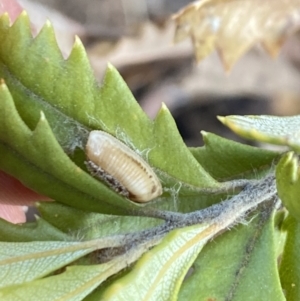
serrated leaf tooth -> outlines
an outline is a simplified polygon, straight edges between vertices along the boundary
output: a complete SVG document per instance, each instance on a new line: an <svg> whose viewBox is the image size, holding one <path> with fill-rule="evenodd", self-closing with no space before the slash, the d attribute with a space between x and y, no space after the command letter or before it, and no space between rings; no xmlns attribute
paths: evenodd
<svg viewBox="0 0 300 301"><path fill-rule="evenodd" d="M46 119L45 115L43 111L41 111L40 114L40 119L41 121L45 121Z"/></svg>
<svg viewBox="0 0 300 301"><path fill-rule="evenodd" d="M1 15L0 14L1 25L4 26L9 26L10 24L10 18L8 13L6 12L4 13Z"/></svg>
<svg viewBox="0 0 300 301"><path fill-rule="evenodd" d="M63 55L61 50L58 45L57 40L54 29L51 22L48 19L37 35L34 39L31 49L41 54L43 58L51 57L53 62L55 62L54 58L58 60L63 60ZM41 49L42 44L43 45L44 45L43 49ZM47 45L46 47L44 46Z"/></svg>

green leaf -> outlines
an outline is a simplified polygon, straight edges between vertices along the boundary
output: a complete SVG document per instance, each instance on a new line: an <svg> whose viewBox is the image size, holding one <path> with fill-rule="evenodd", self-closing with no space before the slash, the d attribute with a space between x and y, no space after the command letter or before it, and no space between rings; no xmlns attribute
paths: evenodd
<svg viewBox="0 0 300 301"><path fill-rule="evenodd" d="M21 301L25 300L36 301L80 301L101 283L105 280L112 274L113 268L117 263L113 261L102 265L86 266L80 266L68 267L64 273L54 276L34 281L24 284L5 288L0 291L0 297L2 301Z"/></svg>
<svg viewBox="0 0 300 301"><path fill-rule="evenodd" d="M279 152L270 151L242 144L220 137L214 134L201 131L205 145L199 148L190 148L192 153L204 169L210 173L214 178L222 181L234 178L241 178L257 176L258 172L270 169L273 161L277 159L280 154Z"/></svg>
<svg viewBox="0 0 300 301"><path fill-rule="evenodd" d="M218 117L221 122L228 127L233 131L239 135L245 138L278 145L284 145L288 146L294 150L298 152L300 151L300 145L299 141L300 133L300 116L283 117L269 116L265 115L257 116L236 116L232 115L234 116Z"/></svg>
<svg viewBox="0 0 300 301"><path fill-rule="evenodd" d="M44 276L58 269L95 250L99 247L99 242L95 241L79 242L68 242L46 241L40 242L19 242L21 243L0 242L1 253L0 256L0 263L1 267L0 272L0 287L25 283ZM26 267L26 273L24 268L24 267Z"/></svg>
<svg viewBox="0 0 300 301"><path fill-rule="evenodd" d="M19 118L19 123L14 125L15 136L22 119L23 135L27 130L27 139L30 131L37 132L37 123L41 124L40 112L43 112L54 135L52 142L56 144L55 137L62 148L81 169L85 170L84 161L84 148L89 131L93 129L102 129L114 135L146 159L159 175L165 187L165 191L170 192L175 186L180 188L179 197L192 193L196 194L204 187L219 188L219 183L212 178L195 159L182 141L175 124L168 110L163 106L155 121L151 121L141 109L117 71L109 64L101 87L96 83L84 49L78 38L67 61L63 58L57 46L53 30L48 21L36 38L31 37L30 24L26 13L22 13L16 22L10 28L8 16L4 14L0 19L0 34L2 41L0 45L0 76L4 79L13 97L8 96L8 92L2 90L0 97L0 109L6 111L6 117L1 121L11 126L10 119ZM84 183L80 184L81 176L77 177L78 172L82 173L78 167L76 172L77 183L73 182L68 193L59 187L63 185L58 178L55 184L59 189L56 193L50 183L47 190L45 177L33 171L35 163L30 156L25 158L20 153L18 141L11 140L7 147L7 139L1 138L6 147L6 153L14 152L19 159L12 162L12 154L8 154L5 163L0 160L0 168L19 179L30 188L55 199L78 208L113 214L123 214L124 209L137 209L139 205L132 205L99 183L97 189L89 189L90 195L82 198L71 188L75 186L79 190L84 190ZM51 155L56 154L54 159L44 153L44 149L36 149L35 154L39 152L44 161L56 161L64 167L65 177L74 180L67 172L74 172L67 158L54 152L58 147L51 149ZM28 164L33 168L25 170L19 166ZM6 136L10 135L11 127L7 127ZM89 180L89 185L95 185L96 181ZM47 171L48 177L56 176ZM16 109L12 108L12 98ZM17 136L21 136L22 127ZM86 203L83 199L90 199Z"/></svg>
<svg viewBox="0 0 300 301"><path fill-rule="evenodd" d="M48 21L37 37L34 40L31 35L30 22L27 15L24 11L10 28L9 23L9 19L8 15L2 15L0 22L0 34L2 42L0 52L0 76L4 78L12 94L21 117L31 129L34 129L40 117L40 112L43 111L49 121L57 139L67 152L74 150L77 145L81 145L88 129L83 127L76 119L82 114L82 110L91 99L86 96L90 95L90 90L85 86L90 86L90 82L93 78L91 70L86 56L76 54L84 51L78 40L72 55L71 53L69 60L65 61L58 47L51 24ZM72 99L77 99L80 97L81 106L78 106L79 100L71 102ZM74 77L78 80L80 75L80 79L75 88ZM80 65L80 70L84 74L79 74L79 70L73 70Z"/></svg>
<svg viewBox="0 0 300 301"><path fill-rule="evenodd" d="M167 235L159 245L144 255L127 275L117 280L102 293L95 294L94 298L98 297L101 300L141 300L175 300L182 282L186 273L203 246L210 238L205 231L209 227L206 225L197 225L173 231Z"/></svg>
<svg viewBox="0 0 300 301"><path fill-rule="evenodd" d="M0 292L0 300L82 300L107 278L114 275L139 258L149 247L141 244L127 250L125 254L103 265L71 267L65 271L57 270L79 259L89 263L87 254L102 248L110 248L113 244L105 244L105 238L93 241L79 242L67 242L75 231L86 238L103 237L117 233L126 233L153 227L162 222L155 219L112 215L128 215L149 207L185 212L199 209L228 196L224 194L216 196L205 194L205 188L211 188L211 192L219 191L223 184L217 182L212 175L221 179L244 176L254 168L263 168L279 155L264 151L259 151L210 136L205 147L194 156L185 145L167 108L163 106L154 121L150 120L141 109L117 71L109 65L101 88L96 83L84 49L80 41L76 40L69 58L65 60L57 46L52 27L48 22L36 38L32 38L28 16L24 12L11 27L7 15L0 17L0 77L4 79L0 86L0 168L19 179L27 186L75 209L55 203L39 205L43 218L17 233L17 226L10 227L4 223L0 233L3 239L12 233L15 240L40 240L36 242L18 243L0 243L2 254L0 274L2 288ZM93 294L111 300L176 299L186 273L207 241L217 233L212 231L213 226L197 225L169 233L159 245L147 252L125 276L112 278ZM240 260L226 271L224 260L215 260L223 273L206 272L206 266L192 275L198 286L190 290L187 296L196 291L195 298L209 292L204 287L213 280L214 288L224 279L212 278L217 274L224 277L230 271L226 284L219 287L229 296L233 291L235 300L248 300L249 295L254 300L283 300L277 273L272 229L273 225L271 221L265 224L251 222L247 233L240 233L233 245L225 241L225 256ZM162 197L144 206L135 204L118 195L88 174L84 166L85 154L84 149L88 134L92 129L101 129L115 136L147 160L159 176L164 186L164 193ZM265 284L252 293L252 280L257 278L257 272L262 266L263 270L259 275L259 283ZM219 167L225 161L213 162L222 153L228 161L226 170ZM242 166L231 167L237 162L231 157L241 153ZM210 252L207 263L214 262L214 252ZM97 231L88 230L94 223L99 224ZM29 234L30 227L35 229L36 239ZM61 241L48 241L52 236ZM54 272L62 272L58 275L46 276ZM136 251L135 256L131 256L130 251ZM251 160L247 161L246 156L251 156ZM47 232L42 235L43 228Z"/></svg>
<svg viewBox="0 0 300 301"><path fill-rule="evenodd" d="M176 125L170 113L164 105L163 105L155 120L154 129L154 142L156 143L150 155L150 158L153 152L154 161L157 161L157 166L161 167L160 170L164 171L169 175L174 175L174 184L181 182L181 179L189 179L187 184L196 188L201 187L219 187L218 183L209 175L195 159L185 145L177 130ZM186 184L182 181L183 186ZM169 148L165 148L167 144Z"/></svg>
<svg viewBox="0 0 300 301"><path fill-rule="evenodd" d="M38 218L36 222L20 224L13 224L2 219L0 219L0 241L11 242L19 242L42 241L52 241L56 240L65 241L69 239L69 236L55 228L50 220L48 224L48 222L40 218Z"/></svg>
<svg viewBox="0 0 300 301"><path fill-rule="evenodd" d="M123 255L115 257L114 259L104 264L89 266L78 266L68 267L66 271L60 270L61 274L52 276L22 284L9 286L2 289L0 289L0 294L1 300L7 301L11 300L15 301L22 300L40 301L41 300L68 300L72 301L77 300L81 300L106 279L122 270L138 258L148 249L147 245L130 250ZM83 246L101 246L105 248L105 241L96 240L83 243L77 243ZM74 245L75 249L78 247ZM71 251L71 246L69 248Z"/></svg>
<svg viewBox="0 0 300 301"><path fill-rule="evenodd" d="M279 162L276 169L276 180L278 195L286 207L289 211L296 219L300 220L300 202L299 198L300 192L300 171L298 163L298 158L293 152L289 152L284 155Z"/></svg>
<svg viewBox="0 0 300 301"><path fill-rule="evenodd" d="M4 41L0 47L0 59L1 65L0 74L5 80L14 98L19 112L24 121L33 129L39 118L40 111L43 111L59 142L64 148L66 152L72 152L76 146L82 147L85 143L86 133L91 129L103 129L123 140L140 152L157 148L154 143L159 138L163 139L178 133L174 125L170 125L170 117L167 121L159 117L154 124L145 114L137 103L123 80L115 69L109 65L102 87L98 87L93 76L84 48L78 38L68 59L64 60L57 47L52 27L48 22L34 40L30 33L28 17L24 12L10 28L8 24L7 16L2 16L0 24L0 34ZM177 163L184 159L190 161L182 165L183 170L190 170L195 173L199 166L192 159L187 150L183 152L188 158L177 157L183 150L174 150L171 145L163 140L157 147L169 153L172 151L174 157L178 159ZM168 132L160 134L158 131L163 129L163 126L168 126ZM211 185L217 184L203 171L206 180L212 181ZM202 181L193 179L197 184ZM163 164L170 156L164 158ZM151 163L151 150L149 158Z"/></svg>
<svg viewBox="0 0 300 301"><path fill-rule="evenodd" d="M299 221L294 218L290 214L284 223L284 227L287 232L287 237L285 246L281 261L280 268L280 275L282 287L285 293L286 299L289 301L296 301L300 300L300 285L299 287L300 279L300 255L299 251L300 247L300 225Z"/></svg>
<svg viewBox="0 0 300 301"><path fill-rule="evenodd" d="M92 239L118 234L123 234L131 232L133 228L136 231L147 229L158 225L162 223L162 220L144 217L124 216L107 215L91 212L83 211L54 202L50 203L49 202L39 203L37 207L43 218L57 228L68 235L68 238Z"/></svg>
<svg viewBox="0 0 300 301"><path fill-rule="evenodd" d="M0 153L1 151L0 165L1 169L17 178L21 179L26 186L31 188L40 193L62 202L78 208L82 208L88 210L119 214L124 214L124 208L135 208L138 206L123 198L86 173L70 160L58 143L52 132L43 113L36 127L32 132L26 125L19 116L7 87L2 83L0 86L0 102L1 106L0 115Z"/></svg>
<svg viewBox="0 0 300 301"><path fill-rule="evenodd" d="M277 268L277 259L275 249L273 232L274 232L273 218L268 218L267 212L262 212L259 216L253 219L246 225L240 225L221 235L205 246L192 267L188 277L183 283L178 300L200 301L209 300L256 301L260 300L285 301L280 284Z"/></svg>

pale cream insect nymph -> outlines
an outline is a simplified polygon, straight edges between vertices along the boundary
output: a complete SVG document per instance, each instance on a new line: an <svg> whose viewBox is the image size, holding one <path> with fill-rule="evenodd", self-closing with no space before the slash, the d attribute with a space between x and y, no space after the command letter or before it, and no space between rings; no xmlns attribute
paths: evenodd
<svg viewBox="0 0 300 301"><path fill-rule="evenodd" d="M86 153L88 160L86 164L92 175L98 177L119 193L137 202L147 202L161 195L162 193L162 187L158 178L150 166L139 156L127 146L106 132L94 130L90 132L86 147Z"/></svg>

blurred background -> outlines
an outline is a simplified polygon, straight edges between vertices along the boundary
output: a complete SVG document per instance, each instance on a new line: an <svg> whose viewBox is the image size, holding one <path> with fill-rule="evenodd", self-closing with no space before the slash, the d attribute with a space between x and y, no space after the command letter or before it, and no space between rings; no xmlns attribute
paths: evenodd
<svg viewBox="0 0 300 301"><path fill-rule="evenodd" d="M101 82L107 63L112 63L120 72L136 98L150 118L154 118L162 103L166 104L176 121L178 128L188 146L202 146L201 130L212 132L228 138L241 141L237 136L229 131L216 119L216 115L245 115L268 114L284 116L300 114L300 33L293 34L284 45L278 58L274 61L259 46L255 46L242 57L229 73L225 72L219 57L214 53L201 62L196 63L191 43L189 40L173 45L175 26L171 16L190 2L186 0L76 0L38 0L34 1L20 0L20 3L28 13L31 19L39 28L49 19L53 24L61 49L67 58L74 41L74 34L79 36L85 46L97 80Z"/></svg>

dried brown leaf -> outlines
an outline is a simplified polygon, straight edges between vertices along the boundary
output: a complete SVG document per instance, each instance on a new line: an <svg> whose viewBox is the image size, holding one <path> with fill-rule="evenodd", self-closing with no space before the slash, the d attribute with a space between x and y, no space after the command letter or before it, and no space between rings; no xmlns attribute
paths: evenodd
<svg viewBox="0 0 300 301"><path fill-rule="evenodd" d="M254 44L259 43L265 48L272 57L276 56L286 38L300 27L300 0L203 0L192 3L173 17L177 26L175 34L175 42L178 42L188 37L192 39L197 60L200 61L208 55L215 49L218 51L226 70L229 70L240 57L243 54Z"/></svg>

